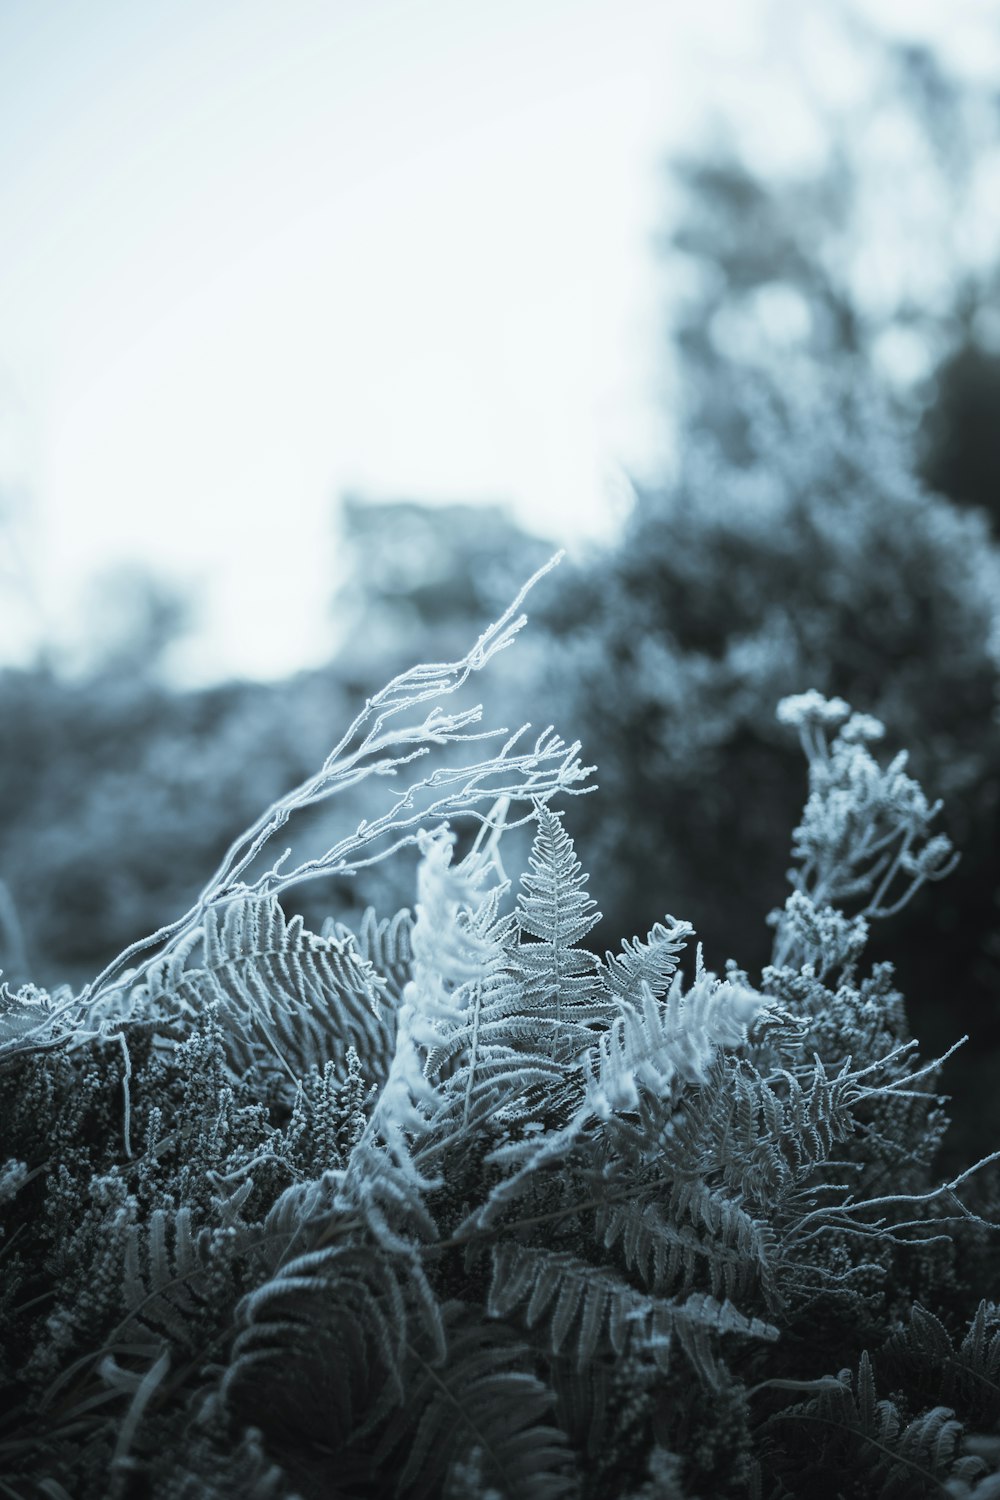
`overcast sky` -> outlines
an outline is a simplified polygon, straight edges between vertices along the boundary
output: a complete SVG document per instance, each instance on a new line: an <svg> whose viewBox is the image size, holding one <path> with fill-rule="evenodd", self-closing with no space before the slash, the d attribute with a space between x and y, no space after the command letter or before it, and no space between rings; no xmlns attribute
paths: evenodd
<svg viewBox="0 0 1000 1500"><path fill-rule="evenodd" d="M16 659L39 629L79 631L85 581L109 564L141 564L201 590L204 626L177 662L187 681L282 673L325 659L332 638L326 603L337 571L333 503L346 488L381 498L506 499L522 521L561 540L608 531L622 506L623 472L651 463L663 438L653 397L662 351L661 282L649 247L661 215L659 164L666 148L694 140L698 122L745 84L761 93L777 40L751 0L177 0L0 0L0 485L28 502L2 576L2 655ZM809 147L777 63L753 126L779 150ZM874 2L865 8L930 23L940 4ZM27 607L26 575L37 586L38 610Z"/></svg>

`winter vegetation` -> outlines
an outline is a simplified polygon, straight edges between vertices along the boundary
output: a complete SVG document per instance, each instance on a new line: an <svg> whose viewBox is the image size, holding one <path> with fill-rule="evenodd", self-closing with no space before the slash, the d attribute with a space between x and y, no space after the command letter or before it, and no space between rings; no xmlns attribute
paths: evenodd
<svg viewBox="0 0 1000 1500"><path fill-rule="evenodd" d="M1000 140L990 90L957 78L926 48L878 44L873 98L848 121L831 119L826 163L803 177L768 171L718 137L671 166L669 181L670 460L635 483L619 535L561 560L499 507L342 500L342 644L325 667L288 680L176 691L157 667L185 611L154 588L136 595L137 617L74 675L55 658L0 672L0 1493L12 1500L786 1500L999 1500L1000 1485L1000 562L996 254L971 256L956 226L973 222ZM919 244L895 244L897 277L880 299L865 281L866 238L913 187L903 171L882 203L867 152L883 109L903 131L936 214ZM910 338L926 355L918 370L893 356Z"/></svg>
<svg viewBox="0 0 1000 1500"><path fill-rule="evenodd" d="M869 927L951 872L954 851L902 752L884 764L873 752L884 726L815 690L781 700L777 721L805 750L810 791L792 842L791 892L776 919L771 962L756 982L732 960L720 978L697 951L685 976L692 926L669 915L600 956L582 943L600 919L558 803L592 788L578 748L552 733L478 729L480 711L443 706L524 624L519 598L459 661L411 669L371 698L312 778L268 808L233 845L189 912L126 950L83 990L3 989L0 1040L6 1417L0 1431L6 1494L66 1496L585 1496L993 1493L1000 1396L1000 1314L988 1295L1000 1224L996 1151L943 1180L933 1161L947 1122L938 1059L921 1057L889 966L866 961ZM332 915L318 934L283 913L278 897L324 873L357 874L414 846L420 853L413 910L367 911L355 931ZM318 860L267 849L299 811L373 777L392 785L383 816L349 826ZM526 821L534 832L525 871L507 874L504 837ZM428 771L426 756L462 747Z"/></svg>

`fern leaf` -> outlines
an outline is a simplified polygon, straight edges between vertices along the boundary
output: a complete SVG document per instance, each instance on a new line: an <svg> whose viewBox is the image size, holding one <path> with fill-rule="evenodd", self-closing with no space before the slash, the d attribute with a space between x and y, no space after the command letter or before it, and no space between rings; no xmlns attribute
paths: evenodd
<svg viewBox="0 0 1000 1500"><path fill-rule="evenodd" d="M540 804L536 813L538 826L529 857L531 873L523 873L517 901L517 917L521 940L516 952L516 962L524 981L523 1007L534 1015L584 1024L591 1019L605 1019L609 1006L601 1000L595 978L598 962L595 955L577 946L601 918L594 902L585 893L586 882L571 840L562 825L561 815Z"/></svg>
<svg viewBox="0 0 1000 1500"><path fill-rule="evenodd" d="M389 1000L398 1006L401 1001L403 989L412 976L412 935L414 920L408 908L402 908L391 918L378 918L373 907L368 907L364 912L356 935L343 923L329 919L323 923L323 937L333 938L341 942L352 941L363 959L368 962L385 984L384 993Z"/></svg>
<svg viewBox="0 0 1000 1500"><path fill-rule="evenodd" d="M781 1457L777 1467L805 1486L834 1466L846 1487L849 1475L866 1484L866 1493L876 1493L884 1500L906 1500L910 1497L943 1493L948 1483L962 1484L973 1482L986 1468L980 1459L960 1454L962 1427L951 1408L936 1405L906 1423L893 1400L877 1399L871 1360L866 1351L861 1357L856 1377L848 1370L841 1371L837 1381L826 1383L812 1399L795 1405L769 1418L765 1428L780 1431ZM806 1455L795 1446L791 1429L797 1424L805 1428Z"/></svg>
<svg viewBox="0 0 1000 1500"><path fill-rule="evenodd" d="M752 1293L762 1295L771 1310L780 1310L783 1300L776 1281L775 1236L770 1226L753 1218L742 1207L702 1184L692 1184L665 1205L629 1200L601 1205L594 1220L597 1236L608 1250L619 1244L626 1267L638 1274L647 1287L659 1293L686 1291L706 1278L714 1296L741 1299Z"/></svg>
<svg viewBox="0 0 1000 1500"><path fill-rule="evenodd" d="M64 987L51 994L30 983L13 992L5 981L0 984L0 1068L12 1066L22 1057L58 1046L72 1040L77 1036L93 1036L97 1030L81 1002L74 1000L68 988Z"/></svg>
<svg viewBox="0 0 1000 1500"><path fill-rule="evenodd" d="M622 940L622 953L615 955L608 951L599 971L601 981L609 996L615 999L641 999L642 986L647 985L656 999L662 998L677 967L678 958L693 930L690 923L667 916L666 926L659 922L655 923L644 942L636 938Z"/></svg>
<svg viewBox="0 0 1000 1500"><path fill-rule="evenodd" d="M879 1356L879 1367L894 1381L902 1381L924 1400L958 1407L972 1424L990 1431L1000 1419L1000 1307L983 1299L958 1347L939 1318L918 1303L913 1304L907 1326L890 1337Z"/></svg>
<svg viewBox="0 0 1000 1500"><path fill-rule="evenodd" d="M308 1252L282 1266L273 1277L245 1297L237 1310L238 1331L222 1386L223 1401L242 1421L260 1427L280 1451L320 1440L334 1450L347 1447L404 1400L403 1369L413 1313L409 1267L368 1246L335 1245ZM444 1353L436 1330L432 1330L437 1359Z"/></svg>
<svg viewBox="0 0 1000 1500"><path fill-rule="evenodd" d="M411 1349L412 1371L404 1409L391 1423L374 1455L382 1474L401 1464L394 1493L406 1500L435 1500L448 1486L448 1475L478 1449L481 1478L504 1494L530 1500L561 1500L575 1492L570 1451L561 1430L542 1419L554 1403L554 1395L527 1367L531 1356L506 1329L476 1321L464 1322L462 1305L453 1303L445 1309L448 1330L449 1360L443 1368L428 1363L417 1348Z"/></svg>
<svg viewBox="0 0 1000 1500"><path fill-rule="evenodd" d="M184 1207L172 1212L159 1208L152 1210L147 1229L131 1224L125 1246L123 1293L127 1314L126 1328L133 1339L139 1334L155 1343L167 1338L181 1349L193 1349L197 1326L205 1314L212 1311L212 1294L218 1292L217 1282L218 1268L212 1264L212 1230L205 1228L193 1230L191 1209Z"/></svg>
<svg viewBox="0 0 1000 1500"><path fill-rule="evenodd" d="M562 826L562 814L553 811L547 806L539 804L536 811L538 827L528 859L532 873L522 875L518 902L518 917L520 928L546 944L570 946L580 942L600 919L595 903L585 893L586 876L582 874L571 839Z"/></svg>
<svg viewBox="0 0 1000 1500"><path fill-rule="evenodd" d="M724 1335L733 1334L773 1343L779 1339L779 1328L755 1316L743 1314L729 1299L721 1301L705 1293L692 1293L679 1305L673 1315L673 1326L684 1351L705 1385L716 1390L722 1385L722 1377L716 1357L713 1340Z"/></svg>
<svg viewBox="0 0 1000 1500"><path fill-rule="evenodd" d="M320 1070L329 1059L343 1076L349 1047L355 1047L366 1079L379 1082L386 1074L392 1050L393 1023L379 1003L383 987L379 977L348 940L321 937L305 930L301 916L287 920L276 898L248 898L207 914L202 931L202 965L189 969L169 960L148 973L144 993L161 1007L179 1003L197 1012L214 999L230 1022L230 1063L240 1072L261 1061L262 1051L268 1051L294 1083L315 1064Z"/></svg>
<svg viewBox="0 0 1000 1500"><path fill-rule="evenodd" d="M548 1328L547 1349L558 1356L574 1329L575 1363L580 1372L602 1351L619 1355L649 1349L659 1369L668 1371L675 1334L702 1379L713 1388L719 1383L718 1369L709 1339L731 1331L758 1338L776 1339L778 1330L756 1318L747 1318L728 1302L721 1303L703 1293L672 1301L637 1291L609 1268L596 1266L569 1253L507 1242L493 1249L493 1279L486 1306L491 1316L503 1317L520 1307L527 1327L532 1330L544 1320Z"/></svg>
<svg viewBox="0 0 1000 1500"><path fill-rule="evenodd" d="M675 975L664 1004L657 1001L648 985L642 985L641 1011L627 999L618 999L619 1015L611 1027L584 1059L589 1108L601 1119L607 1119L614 1113L638 1108L640 1084L656 1097L669 1096L675 1084L705 1082L719 1047L735 1047L745 1043L749 1027L773 1002L743 984L701 972L687 995L683 992L680 975Z"/></svg>

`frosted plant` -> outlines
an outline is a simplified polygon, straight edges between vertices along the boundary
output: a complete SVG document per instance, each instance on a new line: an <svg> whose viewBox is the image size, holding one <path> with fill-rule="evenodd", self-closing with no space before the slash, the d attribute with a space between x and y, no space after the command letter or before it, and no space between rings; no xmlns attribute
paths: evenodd
<svg viewBox="0 0 1000 1500"><path fill-rule="evenodd" d="M779 722L797 728L809 768L809 793L801 822L793 834L793 854L798 864L789 874L795 890L816 912L860 902L862 919L889 917L902 909L925 882L943 879L955 868L958 858L947 835L931 833L931 825L943 804L929 801L918 783L906 774L907 754L903 750L884 768L876 760L867 746L883 737L883 724L869 715L852 713L847 704L812 691L781 700L777 712ZM787 962L795 942L796 923L805 909L800 900L779 924L775 947L775 964Z"/></svg>
<svg viewBox="0 0 1000 1500"><path fill-rule="evenodd" d="M872 754L876 725L812 694L782 705L810 756L810 799L795 839L794 889L778 922L777 959L758 986L733 963L720 980L697 952L690 980L681 971L690 924L668 916L602 959L587 947L597 907L553 797L585 789L577 751L548 732L526 749L504 731L497 755L409 781L382 820L356 826L320 860L250 867L295 811L371 775L395 775L430 747L481 738L467 715L433 712L394 730L391 715L431 687L449 692L520 627L510 611L463 661L407 674L374 700L319 773L253 825L187 915L126 954L71 1004L32 989L3 993L0 1188L0 1487L7 1495L110 1500L299 1500L315 1495L402 1500L622 1500L642 1496L827 1497L996 1493L975 1451L1000 1419L998 1309L967 1291L992 1275L996 1206L978 1186L1000 1153L939 1182L930 1167L944 1124L935 1061L918 1060L885 965L862 973L869 924L945 867L929 826L936 810L897 760L883 769ZM419 849L415 914L366 915L356 933L332 916L318 935L278 903L291 882L364 867L410 845ZM499 852L507 828L535 824L528 867L512 889ZM476 833L463 855L450 821L466 817Z"/></svg>

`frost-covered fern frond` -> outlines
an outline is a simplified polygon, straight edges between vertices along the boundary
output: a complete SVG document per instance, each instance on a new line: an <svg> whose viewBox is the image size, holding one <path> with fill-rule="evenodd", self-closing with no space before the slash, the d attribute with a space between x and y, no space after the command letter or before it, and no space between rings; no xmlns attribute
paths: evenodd
<svg viewBox="0 0 1000 1500"><path fill-rule="evenodd" d="M551 1056L546 1044L553 1031L521 1008L522 987L515 965L515 930L513 917L496 917L484 906L473 920L489 950L481 975L472 986L461 1022L450 1029L428 1060L428 1069L437 1079L440 1105L426 1152L436 1155L450 1147L455 1132L477 1131L486 1126L494 1133L536 1118L566 1083L565 1067Z"/></svg>
<svg viewBox="0 0 1000 1500"><path fill-rule="evenodd" d="M496 963L499 951L490 931L495 924L498 890L482 888L491 862L475 850L456 866L452 864L454 837L445 826L421 836L422 858L418 876L417 916L410 935L412 977L405 983L396 1017L394 1049L371 1120L359 1148L381 1138L396 1166L415 1185L425 1189L431 1181L418 1173L411 1146L426 1135L444 1100L436 1078L438 1054L454 1032L464 1027L468 1009ZM353 1157L347 1178L360 1184L364 1173Z"/></svg>
<svg viewBox="0 0 1000 1500"><path fill-rule="evenodd" d="M515 956L524 981L522 1004L525 1011L557 1025L549 1045L558 1047L562 1055L579 1050L572 1039L594 1019L607 1024L611 1007L602 999L595 978L598 960L590 951L578 946L601 918L595 903L586 893L586 881L571 840L562 825L561 814L539 804L537 811L537 829L529 857L530 871L523 874L517 900L517 918L521 939ZM564 1026L571 1028L562 1047L559 1030Z"/></svg>
<svg viewBox="0 0 1000 1500"><path fill-rule="evenodd" d="M557 1002L547 1007L537 1003L540 966L525 978L522 912L503 914L499 903L508 886L504 882L467 895L459 916L434 923L438 934L458 929L461 965L454 979L462 981L454 996L451 1023L442 1029L427 1064L428 1075L437 1078L441 1103L428 1153L441 1153L454 1129L468 1130L488 1121L493 1131L537 1119L563 1090L568 1072L556 1054L572 1034L588 1039L591 1033L579 1023L559 1019ZM575 955L564 963L560 944L547 947L551 973L541 983L554 985L548 996L568 995L582 964ZM535 845L558 843L564 854L573 850L554 815L539 804L535 814L548 832L536 836ZM438 957L430 967L436 976L448 971L448 956ZM473 866L478 887L483 867L481 862ZM541 942L529 945L530 950L545 948ZM469 965L464 949L474 956Z"/></svg>
<svg viewBox="0 0 1000 1500"><path fill-rule="evenodd" d="M719 1047L737 1047L745 1043L750 1025L774 1003L745 984L718 978L704 970L685 995L680 975L675 975L664 1002L658 1002L649 986L643 981L640 1010L625 997L618 1000L620 1015L584 1060L588 1106L599 1118L607 1119L614 1113L638 1109L640 1085L654 1096L669 1097L679 1084L704 1082Z"/></svg>
<svg viewBox="0 0 1000 1500"><path fill-rule="evenodd" d="M4 980L0 985L0 1068L14 1062L23 1051L57 1047L73 1036L83 1025L85 1009L81 1003L72 1003L72 997L66 986L51 994L30 982L13 991Z"/></svg>
<svg viewBox="0 0 1000 1500"><path fill-rule="evenodd" d="M784 1068L765 1078L750 1059L740 1058L728 1072L711 1127L719 1145L722 1180L748 1204L773 1212L796 1192L832 1154L834 1146L852 1137L858 1129L856 1106L863 1089L850 1075L848 1062L834 1076L817 1060L809 1077L798 1077Z"/></svg>
<svg viewBox="0 0 1000 1500"><path fill-rule="evenodd" d="M256 897L236 902L221 911L207 911L200 933L201 960L190 966L191 944L185 944L178 954L152 965L132 1007L135 1016L150 1008L156 1015L198 1014L215 1001L224 1020L230 1064L239 1075L253 1067L280 1068L293 1084L314 1066L321 1070L331 1060L339 1076L346 1073L348 1049L353 1047L368 1081L383 1080L392 1054L394 1016L382 1000L385 984L348 938L321 937L307 931L300 916L287 920L275 897Z"/></svg>
<svg viewBox="0 0 1000 1500"><path fill-rule="evenodd" d="M595 1121L605 1123L600 1171L605 1188L579 1194L593 1208L601 1208L622 1180L648 1168L669 1178L670 1158L664 1155L664 1142L683 1119L683 1111L673 1118L678 1100L686 1087L707 1083L711 1067L721 1048L743 1045L753 1022L771 1003L747 985L701 972L686 995L677 975L664 1002L656 999L644 983L641 1012L623 997L615 1000L616 1020L587 1050L581 1050L543 1116L536 1118L535 1131L500 1144L491 1151L487 1162L515 1170L494 1186L487 1199L466 1218L456 1233L484 1233L545 1177L558 1171L570 1183L593 1148L592 1133ZM589 1041L596 1032L580 1026L579 1033ZM691 1169L700 1174L702 1168L694 1161Z"/></svg>
<svg viewBox="0 0 1000 1500"><path fill-rule="evenodd" d="M772 1312L783 1306L777 1279L779 1252L775 1233L765 1219L756 1219L738 1201L700 1181L676 1181L665 1202L645 1201L639 1195L622 1201L608 1201L600 1205L595 1215L595 1236L605 1250L617 1251L628 1270L650 1289L661 1294L688 1292L699 1285L708 1287L714 1297L742 1302L751 1297Z"/></svg>
<svg viewBox="0 0 1000 1500"><path fill-rule="evenodd" d="M500 888L484 886L493 859L475 847L457 866L452 863L454 838L445 826L421 836L422 858L418 880L417 916L409 935L411 977L404 983L395 1019L393 1048L372 1113L347 1162L340 1191L341 1206L359 1214L378 1244L388 1252L412 1256L416 1243L437 1233L426 1203L427 1193L440 1184L432 1158L455 1132L467 1126L467 1116L458 1119L439 1077L441 1054L456 1033L464 1033L469 1008L476 1006L478 995L503 956L494 934ZM445 1116L451 1115L451 1132L431 1134Z"/></svg>
<svg viewBox="0 0 1000 1500"><path fill-rule="evenodd" d="M483 982L496 958L496 946L489 934L490 921L477 920L481 912L495 920L498 889L483 889L490 863L473 852L457 865L452 864L454 836L445 826L421 837L422 858L418 871L417 917L411 933L412 979L403 992L403 999L427 1029L422 1039L430 1048L443 1039L454 1025L461 1024L474 987Z"/></svg>
<svg viewBox="0 0 1000 1500"><path fill-rule="evenodd" d="M684 1298L663 1298L638 1291L609 1267L597 1266L570 1253L507 1242L493 1248L493 1276L486 1307L491 1316L502 1317L519 1308L527 1329L548 1328L545 1347L553 1356L570 1347L578 1369L582 1370L600 1354L620 1356L648 1350L660 1371L668 1371L676 1343L686 1351L700 1377L712 1387L718 1384L719 1372L709 1338L726 1333L739 1333L749 1337L774 1340L779 1330L759 1319L745 1317L731 1304L697 1292Z"/></svg>
<svg viewBox="0 0 1000 1500"><path fill-rule="evenodd" d="M637 938L623 938L621 954L607 953L599 971L601 982L610 995L618 999L641 1000L641 987L646 984L656 999L662 998L677 967L678 958L693 931L690 923L667 916L665 924L656 922L644 942Z"/></svg>
<svg viewBox="0 0 1000 1500"><path fill-rule="evenodd" d="M323 936L341 940L352 939L361 956L384 982L387 996L396 1007L401 1002L403 989L412 976L412 933L414 920L408 908L401 909L391 918L379 918L373 907L367 907L363 915L356 934L343 923L327 918L322 927Z"/></svg>

